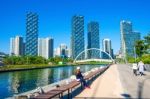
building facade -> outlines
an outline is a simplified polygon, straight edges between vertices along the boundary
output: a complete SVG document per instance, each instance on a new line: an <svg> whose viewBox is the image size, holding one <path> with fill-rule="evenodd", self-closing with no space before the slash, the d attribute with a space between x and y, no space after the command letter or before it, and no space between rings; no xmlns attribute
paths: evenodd
<svg viewBox="0 0 150 99"><path fill-rule="evenodd" d="M99 50L100 46L99 33L99 23L97 22L91 22L89 23L88 24L88 44L87 49L94 48L98 48ZM100 56L100 52L96 50L90 50L86 53L89 53L87 54L88 58L99 58Z"/></svg>
<svg viewBox="0 0 150 99"><path fill-rule="evenodd" d="M68 49L67 51L67 45L65 44L60 44L60 56L63 57L68 57L68 51L67 53Z"/></svg>
<svg viewBox="0 0 150 99"><path fill-rule="evenodd" d="M10 55L20 56L24 55L24 46L23 37L17 36L15 38L11 38L10 41Z"/></svg>
<svg viewBox="0 0 150 99"><path fill-rule="evenodd" d="M28 14L27 12L26 19L26 36L25 51L25 55L27 55L36 56L38 52L38 15L35 13L29 12Z"/></svg>
<svg viewBox="0 0 150 99"><path fill-rule="evenodd" d="M122 58L127 58L125 57L129 56L133 57L135 53L134 49L135 45L135 42L138 40L140 40L140 32L134 32L132 29L132 23L128 21L121 21L120 25L121 31L121 54Z"/></svg>
<svg viewBox="0 0 150 99"><path fill-rule="evenodd" d="M74 60L77 56L78 55L83 51L84 51L85 46L84 42L85 44L84 39L84 17L82 16L76 15L72 17L72 26L71 41L71 55ZM80 58L83 58L81 59L85 58L85 54L83 53Z"/></svg>
<svg viewBox="0 0 150 99"><path fill-rule="evenodd" d="M111 57L113 57L113 52L111 44L111 40L109 39L103 39L103 42L102 47L104 52L106 52L106 53L103 53L102 54L102 58L105 59L109 59L110 57L106 54L107 52Z"/></svg>
<svg viewBox="0 0 150 99"><path fill-rule="evenodd" d="M38 41L38 56L41 56L47 59L51 58L52 56L53 58L53 53L54 49L53 51L54 47L54 40L51 38L39 38Z"/></svg>

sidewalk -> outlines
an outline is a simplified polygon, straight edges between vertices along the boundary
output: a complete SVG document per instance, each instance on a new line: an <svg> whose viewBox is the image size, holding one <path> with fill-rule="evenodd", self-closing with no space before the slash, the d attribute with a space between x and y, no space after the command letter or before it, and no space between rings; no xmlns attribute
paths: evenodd
<svg viewBox="0 0 150 99"><path fill-rule="evenodd" d="M116 64L118 65L113 65L100 76L91 84L91 89L86 89L84 90L74 98L88 97L101 98L122 98L126 97L137 98L150 98L150 92L149 94L150 88L150 72L145 72L146 75L144 76L137 76L133 75L131 66L130 65L122 64Z"/></svg>
<svg viewBox="0 0 150 99"><path fill-rule="evenodd" d="M132 70L131 65L120 64L117 66L118 68L120 79L120 80L124 89L124 93L130 95L132 99L133 98L150 98L150 82L149 84L150 80L150 72L145 72L145 74L144 72L145 76L141 76L139 75L137 76L133 75L133 71Z"/></svg>
<svg viewBox="0 0 150 99"><path fill-rule="evenodd" d="M117 66L115 65L113 65L100 76L94 81L93 82L91 85L91 89L86 89L80 93L80 94L75 97L75 98L82 97L93 97L97 98L99 97L103 98L101 97L106 98L122 98L121 94L123 93L123 89L119 78L119 74L117 70Z"/></svg>

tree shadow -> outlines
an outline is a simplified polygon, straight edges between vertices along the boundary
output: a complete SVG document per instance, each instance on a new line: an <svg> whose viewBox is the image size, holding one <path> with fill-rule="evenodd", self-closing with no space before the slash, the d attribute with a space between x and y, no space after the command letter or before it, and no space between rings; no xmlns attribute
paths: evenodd
<svg viewBox="0 0 150 99"><path fill-rule="evenodd" d="M150 79L150 77L147 77L147 78L142 81L143 82L138 82L138 89L137 93L138 97L137 95L138 99L142 99L143 89L144 89L144 85L146 81L146 80Z"/></svg>

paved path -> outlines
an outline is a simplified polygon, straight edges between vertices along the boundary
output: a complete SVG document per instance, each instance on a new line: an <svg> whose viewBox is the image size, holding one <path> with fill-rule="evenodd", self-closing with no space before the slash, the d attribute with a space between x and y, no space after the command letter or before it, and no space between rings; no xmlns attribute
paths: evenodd
<svg viewBox="0 0 150 99"><path fill-rule="evenodd" d="M150 72L145 72L146 75L144 76L134 76L131 69L130 65L118 64L117 65L113 65L106 71L94 81L93 82L91 85L91 89L87 89L83 90L80 94L75 97L93 97L110 98L121 98L130 96L132 98L150 98L150 79L147 78L150 78Z"/></svg>
<svg viewBox="0 0 150 99"><path fill-rule="evenodd" d="M76 96L76 98L79 97L94 97L99 98L97 97L109 98L114 97L115 99L116 97L119 98L123 97L119 94L123 93L123 89L121 85L121 83L119 79L119 74L117 70L117 66L115 65L113 65L100 76L94 81L93 82L91 85L91 89L86 89L80 93L80 94Z"/></svg>
<svg viewBox="0 0 150 99"><path fill-rule="evenodd" d="M120 79L124 90L124 94L127 94L131 96L131 98L150 98L150 72L145 72L146 75L144 76L139 76L139 75L137 76L133 75L131 65L127 65L121 64L119 65L117 65L117 66L119 73Z"/></svg>

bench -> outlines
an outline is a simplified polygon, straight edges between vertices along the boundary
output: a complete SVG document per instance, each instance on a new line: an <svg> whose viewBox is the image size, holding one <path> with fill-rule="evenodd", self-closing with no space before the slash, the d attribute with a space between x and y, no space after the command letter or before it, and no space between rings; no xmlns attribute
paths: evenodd
<svg viewBox="0 0 150 99"><path fill-rule="evenodd" d="M59 98L62 98L63 97L63 93L66 91L68 91L68 99L70 97L70 93L73 93L72 92L72 89L80 84L80 82L75 80L71 81L70 83L59 87L51 90L43 94L37 95L39 96L31 97L31 99L50 99L55 97L59 95ZM100 74L108 68L106 67L99 69L92 72L91 72L84 77L85 80L89 80L96 76L96 75ZM72 98L72 94L71 95Z"/></svg>

